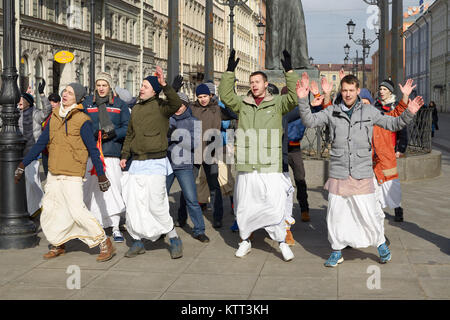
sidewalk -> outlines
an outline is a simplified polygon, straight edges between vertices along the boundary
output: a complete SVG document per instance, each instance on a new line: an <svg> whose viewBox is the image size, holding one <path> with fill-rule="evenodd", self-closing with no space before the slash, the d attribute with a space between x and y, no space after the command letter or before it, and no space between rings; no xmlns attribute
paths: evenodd
<svg viewBox="0 0 450 320"><path fill-rule="evenodd" d="M0 299L227 299L450 299L450 114L440 114L440 130L436 132L434 148L442 152L442 175L438 178L402 184L405 221L401 223L393 222L393 211L386 211L385 232L391 243L392 261L380 266L376 248L343 250L344 263L335 268L326 268L322 265L331 252L327 238L326 217L327 195L321 188L309 189L311 223L301 223L298 204L294 206L296 222L292 229L297 244L292 248L296 258L288 263L283 261L277 244L272 241L264 231L256 231L251 253L243 259L234 258L234 254L238 246L239 236L228 229L233 223L229 200L224 198L224 227L218 231L212 228L212 214L209 210L205 217L206 233L211 239L210 243L204 244L192 238L190 227L176 228L184 244L184 257L173 261L168 251L168 239L146 244L147 252L133 259L123 257L131 242L127 234L127 243L115 244L118 253L110 262L96 263L97 249L90 250L78 240L71 241L67 246L69 253L51 261L44 261L41 256L47 252L48 242L40 231L40 245L32 249L0 251ZM79 266L81 273L81 289L67 289L67 282L71 283L71 274L66 273L68 266ZM175 218L180 189L171 194L171 213ZM374 275L379 270L379 288L369 289L371 284L376 286Z"/></svg>

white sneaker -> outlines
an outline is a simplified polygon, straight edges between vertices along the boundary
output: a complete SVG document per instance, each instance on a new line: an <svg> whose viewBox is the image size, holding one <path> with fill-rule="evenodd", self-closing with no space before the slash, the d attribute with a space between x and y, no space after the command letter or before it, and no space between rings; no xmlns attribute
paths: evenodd
<svg viewBox="0 0 450 320"><path fill-rule="evenodd" d="M279 246L283 256L283 259L286 261L291 261L294 257L294 255L289 246L289 245L284 242L281 242Z"/></svg>
<svg viewBox="0 0 450 320"><path fill-rule="evenodd" d="M250 241L245 241L245 240L239 243L239 247L235 254L235 256L241 258L248 254L251 250L251 245Z"/></svg>

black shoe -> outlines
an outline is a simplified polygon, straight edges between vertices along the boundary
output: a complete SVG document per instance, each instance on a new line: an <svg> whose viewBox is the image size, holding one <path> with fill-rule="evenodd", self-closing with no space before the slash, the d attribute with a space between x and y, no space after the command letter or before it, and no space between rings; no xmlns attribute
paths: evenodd
<svg viewBox="0 0 450 320"><path fill-rule="evenodd" d="M396 208L395 209L395 219L393 219L397 222L403 222L403 209L400 207Z"/></svg>
<svg viewBox="0 0 450 320"><path fill-rule="evenodd" d="M176 227L181 227L181 228L185 226L186 225L186 221L176 221L175 224Z"/></svg>
<svg viewBox="0 0 450 320"><path fill-rule="evenodd" d="M211 240L204 234L197 234L199 235L194 235L193 238L199 240L199 241L205 243L207 243Z"/></svg>
<svg viewBox="0 0 450 320"><path fill-rule="evenodd" d="M214 221L213 224L213 228L221 228L222 226L222 222L220 221Z"/></svg>

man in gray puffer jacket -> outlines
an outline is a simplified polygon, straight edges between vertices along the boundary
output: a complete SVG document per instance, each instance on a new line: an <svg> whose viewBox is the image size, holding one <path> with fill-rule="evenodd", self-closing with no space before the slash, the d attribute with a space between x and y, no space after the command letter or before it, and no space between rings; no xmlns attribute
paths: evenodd
<svg viewBox="0 0 450 320"><path fill-rule="evenodd" d="M32 95L28 93L22 93L22 94L18 107L20 111L19 125L19 129L23 135L26 141L24 152L24 156L31 149L38 139L42 132L42 124L52 111L51 104L45 96L44 93L45 81L43 80L38 89L43 107L39 110L34 104L34 99ZM31 164L26 167L25 172L27 207L28 213L32 216L40 212L41 202L43 195L39 173L39 162L35 159Z"/></svg>
<svg viewBox="0 0 450 320"><path fill-rule="evenodd" d="M341 81L341 97L331 106L317 113L312 114L308 104L309 86L309 77L305 73L297 84L297 93L301 118L303 123L307 127L315 127L329 125L331 142L329 178L324 188L329 191L327 216L328 238L334 251L325 263L326 267L334 267L343 261L341 250L348 246L355 248L377 246L381 264L391 260L391 255L384 236L384 213L376 199L372 162L372 152L371 143L373 126L377 125L391 131L398 131L408 124L423 104L421 96L409 101L408 109L398 117L390 117L381 112L371 105L363 104L358 96L360 92L358 79L352 75L345 76Z"/></svg>

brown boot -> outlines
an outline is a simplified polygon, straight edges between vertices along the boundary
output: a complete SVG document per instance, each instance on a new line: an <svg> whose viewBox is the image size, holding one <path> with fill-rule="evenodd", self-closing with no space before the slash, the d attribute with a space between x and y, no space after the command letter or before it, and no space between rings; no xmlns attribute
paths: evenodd
<svg viewBox="0 0 450 320"><path fill-rule="evenodd" d="M97 262L104 262L110 260L115 254L115 249L112 244L110 238L107 238L107 239L100 243L100 253L97 258Z"/></svg>
<svg viewBox="0 0 450 320"><path fill-rule="evenodd" d="M289 245L290 246L291 246L295 245L295 241L293 237L292 232L290 230L286 230L286 234L285 243Z"/></svg>
<svg viewBox="0 0 450 320"><path fill-rule="evenodd" d="M309 211L305 210L307 211L302 211L301 214L301 220L304 222L309 222L310 220Z"/></svg>
<svg viewBox="0 0 450 320"><path fill-rule="evenodd" d="M47 260L50 259L55 258L61 255L64 255L65 253L65 246L63 245L59 246L52 246L49 252L44 255L43 258Z"/></svg>

